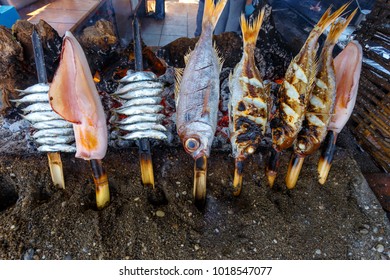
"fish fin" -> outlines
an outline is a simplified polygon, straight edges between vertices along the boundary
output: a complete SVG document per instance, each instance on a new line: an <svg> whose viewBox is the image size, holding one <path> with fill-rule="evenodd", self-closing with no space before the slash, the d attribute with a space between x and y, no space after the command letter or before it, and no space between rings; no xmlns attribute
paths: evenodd
<svg viewBox="0 0 390 280"><path fill-rule="evenodd" d="M319 21L316 26L320 31L321 34L330 24L331 24L344 12L351 3L350 1L342 6L336 11L332 14L330 14L331 8L331 7L328 8Z"/></svg>
<svg viewBox="0 0 390 280"><path fill-rule="evenodd" d="M227 0L220 0L218 3L214 4L214 0L205 0L205 4L203 16L202 26L202 30L206 30L208 25L211 24L213 31L223 10L227 2Z"/></svg>
<svg viewBox="0 0 390 280"><path fill-rule="evenodd" d="M250 23L247 21L244 14L241 14L241 28L243 36L244 46L247 45L255 45L257 40L258 34L261 28L262 23L264 18L265 9L264 6L256 19L255 19Z"/></svg>
<svg viewBox="0 0 390 280"><path fill-rule="evenodd" d="M217 62L219 66L219 71L223 70L222 69L222 67L224 63L224 59L218 47L217 48L215 41L214 43L214 49L213 47L216 56L217 58Z"/></svg>
<svg viewBox="0 0 390 280"><path fill-rule="evenodd" d="M325 44L331 44L329 45L336 44L338 39L349 24L357 12L358 9L355 9L348 17L347 19L342 18L338 18L332 25L327 37Z"/></svg>
<svg viewBox="0 0 390 280"><path fill-rule="evenodd" d="M184 70L183 68L174 68L175 78L175 83L174 96L176 101L177 101L180 87L181 82Z"/></svg>
<svg viewBox="0 0 390 280"><path fill-rule="evenodd" d="M191 56L192 51L190 48L187 53L184 55L184 59L185 65L187 65L189 60Z"/></svg>

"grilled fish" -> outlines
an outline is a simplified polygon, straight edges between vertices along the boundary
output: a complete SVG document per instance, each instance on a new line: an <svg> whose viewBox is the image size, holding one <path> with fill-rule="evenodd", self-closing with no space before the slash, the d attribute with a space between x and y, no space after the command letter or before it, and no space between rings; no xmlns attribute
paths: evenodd
<svg viewBox="0 0 390 280"><path fill-rule="evenodd" d="M266 131L268 111L269 95L265 88L260 73L255 64L254 55L254 51L259 31L261 27L264 15L264 8L252 25L247 22L244 15L241 16L241 30L242 28L244 50L242 58L235 68L233 74L230 75L229 80L230 97L229 102L229 121L230 139L232 147L232 154L235 159L235 172L233 186L235 195L239 195L241 190L242 182L242 172L244 161L249 155L253 154L260 143Z"/></svg>
<svg viewBox="0 0 390 280"><path fill-rule="evenodd" d="M334 47L342 33L355 15L357 11L356 9L347 19L339 18L333 23L322 50L319 63L319 70L316 77L310 99L306 109L305 118L302 127L294 144L294 153L291 160L287 174L286 181L287 187L291 188L295 187L305 156L310 155L318 149L326 136L328 125L332 115L336 93L336 80L332 54Z"/></svg>
<svg viewBox="0 0 390 280"><path fill-rule="evenodd" d="M320 36L330 24L334 22L348 6L350 4L345 4L331 15L331 7L326 11L310 33L304 45L298 54L291 62L286 72L284 80L280 88L278 93L277 110L271 122L273 148L266 172L270 186L272 187L276 176L279 163L280 152L292 146L301 128L310 94L317 70L317 64L316 55L318 47L317 41Z"/></svg>
<svg viewBox="0 0 390 280"><path fill-rule="evenodd" d="M177 72L178 91L176 95L176 119L177 131L186 152L192 156L196 162L195 165L194 196L197 203L203 204L206 196L206 186L207 158L210 154L211 147L216 129L220 87L219 76L222 66L222 60L213 46L212 39L213 31L227 0L220 0L215 6L213 0L206 0L202 24L202 33L193 51L186 55L185 59L186 65L182 76Z"/></svg>
<svg viewBox="0 0 390 280"><path fill-rule="evenodd" d="M333 23L344 11L349 4L345 4L333 14L330 14L330 8L326 11L312 31L298 55L291 62L287 70L284 81L279 91L278 125L272 129L273 146L276 151L281 151L290 147L296 138L301 127L309 97L316 74L317 67L316 56L318 46L317 42L319 37L329 25Z"/></svg>

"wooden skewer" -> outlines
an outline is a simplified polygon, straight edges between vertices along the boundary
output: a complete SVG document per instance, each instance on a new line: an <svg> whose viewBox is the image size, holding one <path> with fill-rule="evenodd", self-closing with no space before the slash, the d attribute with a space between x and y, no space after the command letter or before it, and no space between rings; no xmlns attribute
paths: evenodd
<svg viewBox="0 0 390 280"><path fill-rule="evenodd" d="M102 160L91 159L90 162L93 176L96 189L95 191L96 193L96 203L98 210L102 209L107 206L110 202L110 194L107 174L102 164Z"/></svg>
<svg viewBox="0 0 390 280"><path fill-rule="evenodd" d="M207 158L206 156L202 156L195 160L194 171L194 181L193 196L195 200L195 205L200 208L203 208L205 204L206 198L206 193L207 171Z"/></svg>
<svg viewBox="0 0 390 280"><path fill-rule="evenodd" d="M270 157L268 163L268 164L266 168L266 173L268 180L269 186L272 188L274 184L275 180L277 176L278 169L280 162L280 154L282 153L277 151L273 149L272 148Z"/></svg>
<svg viewBox="0 0 390 280"><path fill-rule="evenodd" d="M291 189L295 187L298 180L299 176L305 157L294 154L293 154L291 159L289 165L286 177L286 185L288 189Z"/></svg>
<svg viewBox="0 0 390 280"><path fill-rule="evenodd" d="M324 145L319 161L318 165L319 183L321 184L325 184L332 164L333 158L334 153L336 148L337 133L333 131L328 131L328 133L325 140Z"/></svg>
<svg viewBox="0 0 390 280"><path fill-rule="evenodd" d="M47 75L44 59L42 45L38 34L34 27L32 35L32 42L37 73L39 83L43 83L48 84ZM61 188L65 188L65 184L63 172L61 156L59 152L49 152L47 154L48 158L48 162L53 184Z"/></svg>

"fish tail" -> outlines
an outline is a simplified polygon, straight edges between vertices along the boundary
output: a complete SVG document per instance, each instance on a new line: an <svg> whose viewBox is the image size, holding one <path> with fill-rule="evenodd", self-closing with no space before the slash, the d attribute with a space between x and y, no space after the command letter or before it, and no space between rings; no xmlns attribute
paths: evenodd
<svg viewBox="0 0 390 280"><path fill-rule="evenodd" d="M244 14L241 14L241 28L243 36L244 45L255 45L257 40L258 34L261 28L262 22L263 22L265 9L263 8L259 14L256 19L253 20L253 22L249 23L246 19Z"/></svg>
<svg viewBox="0 0 390 280"><path fill-rule="evenodd" d="M355 15L358 9L355 9L349 16L347 19L341 18L340 18L333 23L329 33L327 39L326 38L327 43L332 44L336 44L338 39L349 24Z"/></svg>
<svg viewBox="0 0 390 280"><path fill-rule="evenodd" d="M223 10L227 2L227 0L221 0L216 4L214 4L214 0L205 0L205 4L203 17L202 26L202 30L205 30L207 25L211 24L213 31Z"/></svg>
<svg viewBox="0 0 390 280"><path fill-rule="evenodd" d="M328 8L319 21L316 26L319 30L321 34L330 24L331 24L343 13L350 4L352 2L349 2L345 4L332 14L331 13L331 7Z"/></svg>

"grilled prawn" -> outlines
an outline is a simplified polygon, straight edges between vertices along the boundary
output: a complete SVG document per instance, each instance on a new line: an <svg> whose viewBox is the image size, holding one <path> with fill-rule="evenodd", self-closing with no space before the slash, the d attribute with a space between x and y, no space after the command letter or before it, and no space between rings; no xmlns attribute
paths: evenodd
<svg viewBox="0 0 390 280"><path fill-rule="evenodd" d="M234 195L239 195L242 187L242 176L244 161L249 155L253 154L260 143L265 133L268 113L268 104L269 96L265 89L260 73L255 64L254 55L254 51L258 34L261 27L264 15L264 8L252 25L246 21L244 14L241 17L241 26L243 37L244 50L242 58L235 68L229 79L230 98L229 101L229 121L230 139L232 147L232 153L235 160L235 169L233 185L234 191Z"/></svg>
<svg viewBox="0 0 390 280"><path fill-rule="evenodd" d="M335 13L331 14L330 8L325 12L317 24L310 33L308 38L300 51L290 64L286 72L284 81L279 90L278 95L278 109L275 116L271 123L272 131L273 150L267 169L267 174L270 186L272 186L276 177L279 153L287 148L291 147L301 129L302 122L304 118L306 108L314 79L316 75L317 69L316 55L318 47L317 41L326 28L336 20L347 7L350 4L346 4L339 8Z"/></svg>
<svg viewBox="0 0 390 280"><path fill-rule="evenodd" d="M310 155L318 149L326 136L328 125L332 115L336 93L336 80L332 54L335 45L343 32L357 12L356 9L347 19L339 18L333 23L320 55L319 68L314 84L313 90L306 110L305 117L302 127L294 144L294 153L290 162L286 178L286 184L288 188L293 188L296 184L305 156Z"/></svg>

